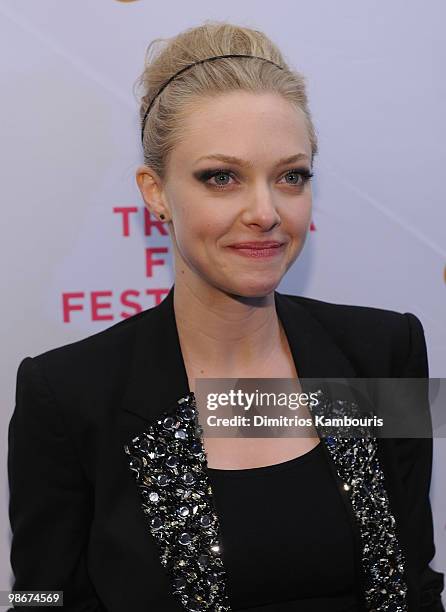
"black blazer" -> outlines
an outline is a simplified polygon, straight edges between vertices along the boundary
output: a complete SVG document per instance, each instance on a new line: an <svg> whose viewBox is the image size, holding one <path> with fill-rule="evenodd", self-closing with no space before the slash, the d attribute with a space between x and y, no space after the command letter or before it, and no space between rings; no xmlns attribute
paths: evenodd
<svg viewBox="0 0 446 612"><path fill-rule="evenodd" d="M192 404L174 316L173 287L161 303L82 340L22 360L17 372L16 405L9 426L8 473L10 489L9 513L12 531L11 563L15 577L13 590L64 590L64 609L76 612L178 612L191 609L229 610L220 590L224 587L224 565L213 574L215 588L204 586L205 573L190 582L212 606L187 603L178 568L178 549L170 549L155 525L146 496L150 486L160 475L160 463L149 463L150 432L158 443L162 439L163 419L169 414L179 419L180 410ZM412 314L367 307L341 305L275 292L276 309L287 336L299 377L428 377L428 368L422 323ZM396 521L397 542L406 559L404 579L407 589L406 607L386 607L384 595L374 611L445 612L441 600L444 575L429 568L435 552L429 491L431 475L432 439L379 439L378 450L390 507L377 509L384 522L391 511ZM360 569L364 546L347 493L341 494L349 510L356 547L360 611L373 610L365 598L365 588L373 583L369 565ZM199 478L206 478L191 442L183 441L181 460L190 467L194 460ZM165 509L167 520L177 508L167 505ZM336 478L336 464L325 450ZM377 587L396 588L391 580ZM200 538L205 538L205 530L196 524ZM212 502L212 494L203 501Z"/></svg>

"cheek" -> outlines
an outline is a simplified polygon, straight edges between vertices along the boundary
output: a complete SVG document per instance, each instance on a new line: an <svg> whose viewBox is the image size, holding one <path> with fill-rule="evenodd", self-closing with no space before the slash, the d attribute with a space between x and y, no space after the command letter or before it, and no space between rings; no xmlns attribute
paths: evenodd
<svg viewBox="0 0 446 612"><path fill-rule="evenodd" d="M221 210L219 211L216 206L211 203L206 203L201 206L192 206L184 208L178 221L179 230L184 240L194 241L197 247L199 247L198 241L201 243L211 242L215 243L220 237L225 235L230 229L233 221L230 215L226 214Z"/></svg>
<svg viewBox="0 0 446 612"><path fill-rule="evenodd" d="M312 204L311 197L306 198L302 198L295 204L295 208L287 214L287 225L292 233L299 235L303 234L307 230L311 220L312 212Z"/></svg>
<svg viewBox="0 0 446 612"><path fill-rule="evenodd" d="M196 259L205 256L205 249L202 248L208 243L214 244L223 236L228 232L228 225L227 220L218 219L218 215L211 214L209 210L200 209L192 206L183 206L177 209L174 226L176 242L180 250L183 254Z"/></svg>

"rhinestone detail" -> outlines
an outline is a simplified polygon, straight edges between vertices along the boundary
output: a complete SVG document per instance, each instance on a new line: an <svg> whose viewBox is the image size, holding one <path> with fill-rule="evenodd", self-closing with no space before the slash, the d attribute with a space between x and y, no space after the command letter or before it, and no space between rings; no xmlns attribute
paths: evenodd
<svg viewBox="0 0 446 612"><path fill-rule="evenodd" d="M149 530L158 543L161 562L171 578L172 592L184 609L193 612L208 610L219 612L230 612L229 600L226 594L225 570L223 565L219 526L213 501L212 490L205 468L207 462L196 410L195 397L192 393L178 401L173 410L168 410L142 433L134 438L124 447L141 496L143 510L148 519Z"/></svg>
<svg viewBox="0 0 446 612"><path fill-rule="evenodd" d="M337 473L343 483L343 489L349 497L359 528L361 539L361 557L365 588L364 595L369 612L407 612L407 585L405 579L405 557L398 542L395 519L391 512L389 499L385 487L384 476L377 453L377 439L371 435L371 430L364 426L354 430L367 437L339 437L343 432L342 426L331 430L324 428L323 440L335 465ZM347 414L352 417L364 415L355 402L331 398L319 389L318 394L317 414L332 417L340 417Z"/></svg>

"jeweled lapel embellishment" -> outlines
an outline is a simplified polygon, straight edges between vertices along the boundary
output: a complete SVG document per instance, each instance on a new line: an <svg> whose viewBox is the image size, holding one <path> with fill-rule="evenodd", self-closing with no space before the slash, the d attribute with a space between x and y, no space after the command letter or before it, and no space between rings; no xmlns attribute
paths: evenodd
<svg viewBox="0 0 446 612"><path fill-rule="evenodd" d="M344 482L359 528L362 544L362 566L365 582L365 597L369 612L407 612L407 586L404 575L405 569L405 559L397 538L394 517L391 512L389 499L385 487L384 476L377 453L377 437L352 438L338 437L342 430L338 428L332 433L337 433L337 437L331 436L321 437L324 442L335 465L338 475ZM323 392L319 391L318 413L336 417L345 414L351 415L357 405L353 402L329 399ZM370 433L364 430L364 435Z"/></svg>
<svg viewBox="0 0 446 612"><path fill-rule="evenodd" d="M143 510L149 523L149 528L159 547L161 562L171 576L173 593L184 609L193 612L208 610L215 612L231 612L226 590L226 574L223 564L218 517L213 504L212 489L205 469L206 459L197 416L194 393L190 393L163 414L141 434L135 437L124 447L141 496ZM396 535L395 520L391 512L383 474L377 454L377 441L375 437L353 438L341 438L342 430L337 428L332 436L320 435L348 494L361 536L361 555L368 612L407 612L407 586L404 579L405 560ZM317 413L333 417L345 413L346 404L345 400L331 400L320 390ZM353 402L347 402L348 414L352 414Z"/></svg>
<svg viewBox="0 0 446 612"><path fill-rule="evenodd" d="M208 610L219 612L231 612L226 590L226 575L223 563L219 524L213 501L211 484L205 470L206 457L201 437L202 431L198 421L194 394L190 393L162 415L142 433L134 438L124 447L129 459L129 465L135 477L150 531L156 540L160 553L160 560L171 578L172 592L184 609L193 612Z"/></svg>

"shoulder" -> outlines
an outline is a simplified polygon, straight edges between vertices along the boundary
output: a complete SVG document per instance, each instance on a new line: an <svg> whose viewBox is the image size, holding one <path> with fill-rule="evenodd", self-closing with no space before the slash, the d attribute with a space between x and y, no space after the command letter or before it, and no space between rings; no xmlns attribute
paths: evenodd
<svg viewBox="0 0 446 612"><path fill-rule="evenodd" d="M337 344L363 372L359 375L378 376L427 376L427 358L424 331L420 319L412 313L368 306L335 303L309 297L281 294L305 308L318 322ZM415 360L414 367L416 371L412 374L412 365Z"/></svg>
<svg viewBox="0 0 446 612"><path fill-rule="evenodd" d="M56 396L79 398L82 392L94 394L95 386L104 388L104 384L111 388L115 388L119 383L119 377L126 374L131 363L135 344L140 334L150 330L153 307L116 323L105 329L80 339L45 351L31 357L25 357L21 362L18 369L18 381L29 376L35 378L40 381L41 386L45 385L53 389Z"/></svg>

